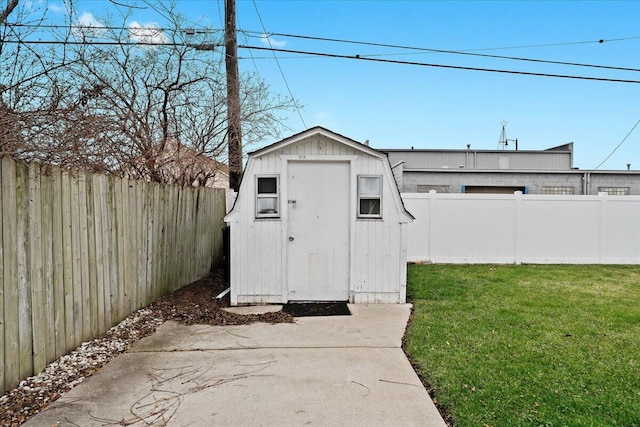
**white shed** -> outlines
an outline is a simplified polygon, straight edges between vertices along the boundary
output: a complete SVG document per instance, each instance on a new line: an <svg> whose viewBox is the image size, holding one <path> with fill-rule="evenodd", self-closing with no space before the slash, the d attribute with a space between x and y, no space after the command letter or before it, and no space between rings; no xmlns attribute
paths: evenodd
<svg viewBox="0 0 640 427"><path fill-rule="evenodd" d="M406 299L406 262L407 224L414 219L405 209L386 155L362 144L321 127L315 127L249 154L246 168L234 207L224 219L230 226L230 280L232 305L294 302L301 301L348 301L354 303L404 303Z"/></svg>

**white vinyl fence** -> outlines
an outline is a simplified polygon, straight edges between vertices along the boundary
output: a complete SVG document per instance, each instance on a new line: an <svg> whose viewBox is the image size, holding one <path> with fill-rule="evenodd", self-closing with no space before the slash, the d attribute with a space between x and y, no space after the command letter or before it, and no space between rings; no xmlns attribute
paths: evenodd
<svg viewBox="0 0 640 427"><path fill-rule="evenodd" d="M602 193L597 196L589 196L469 194L403 193L402 197L407 209L416 219L408 228L408 261L442 263L521 263L560 264L564 263L583 264L640 264L640 196L609 196Z"/></svg>

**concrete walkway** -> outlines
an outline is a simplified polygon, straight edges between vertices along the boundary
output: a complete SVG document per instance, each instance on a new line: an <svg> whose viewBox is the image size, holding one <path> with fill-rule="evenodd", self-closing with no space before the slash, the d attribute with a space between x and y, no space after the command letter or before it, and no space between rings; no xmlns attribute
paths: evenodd
<svg viewBox="0 0 640 427"><path fill-rule="evenodd" d="M410 305L349 305L352 316L313 317L297 318L295 324L256 324L237 326L186 325L170 322L163 324L154 335L142 339L128 352L118 357L25 424L29 426L98 426L102 425L237 426L309 425L336 426L446 426L401 349L401 340L410 312Z"/></svg>

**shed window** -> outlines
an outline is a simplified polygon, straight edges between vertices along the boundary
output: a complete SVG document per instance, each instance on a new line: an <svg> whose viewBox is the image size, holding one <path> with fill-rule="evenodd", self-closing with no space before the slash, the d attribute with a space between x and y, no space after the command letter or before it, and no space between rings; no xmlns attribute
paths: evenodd
<svg viewBox="0 0 640 427"><path fill-rule="evenodd" d="M273 176L256 176L256 218L268 218L279 217L279 182L277 175Z"/></svg>
<svg viewBox="0 0 640 427"><path fill-rule="evenodd" d="M381 218L382 180L382 176L358 176L358 217L363 218Z"/></svg>

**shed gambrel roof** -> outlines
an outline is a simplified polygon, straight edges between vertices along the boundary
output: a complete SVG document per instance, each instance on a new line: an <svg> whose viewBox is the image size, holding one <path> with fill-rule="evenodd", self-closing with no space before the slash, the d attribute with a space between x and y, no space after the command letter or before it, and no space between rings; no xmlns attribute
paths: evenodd
<svg viewBox="0 0 640 427"><path fill-rule="evenodd" d="M393 197L401 213L405 215L408 221L412 221L415 219L411 213L406 210L396 181L393 177L387 154L372 148L366 145L320 126L316 126L252 152L248 153L248 162L254 159L282 149L287 146L294 144L316 135L321 135L325 137L371 156L378 158L383 161L390 180L394 189L393 193ZM238 205L234 202L234 206L224 219L229 219L234 216ZM243 180L246 178L243 173Z"/></svg>

